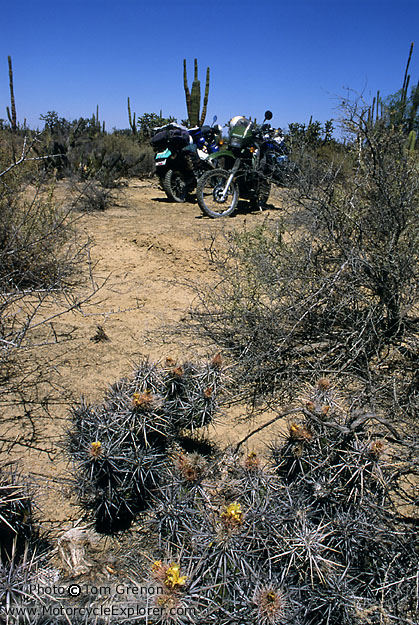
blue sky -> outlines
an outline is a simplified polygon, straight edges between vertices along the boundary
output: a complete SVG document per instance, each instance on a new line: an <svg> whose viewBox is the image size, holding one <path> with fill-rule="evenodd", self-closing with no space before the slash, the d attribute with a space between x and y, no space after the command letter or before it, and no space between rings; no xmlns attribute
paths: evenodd
<svg viewBox="0 0 419 625"><path fill-rule="evenodd" d="M291 122L307 123L311 115L322 122L339 116L337 105L349 88L371 100L378 88L384 96L400 89L411 41L416 42L410 69L412 83L419 79L419 0L411 0L37 0L15 0L2 3L0 49L0 117L6 118L6 106L10 103L7 56L12 56L17 114L21 123L26 117L29 127L42 127L39 117L52 109L68 119L91 116L97 105L108 130L128 127L127 96L135 113L158 112L181 119L186 117L183 83L183 58L187 59L189 84L193 76L193 59L197 57L202 90L207 66L212 70L207 121L216 113L221 124L237 113L261 119L267 107L274 112L273 125L285 127Z"/></svg>

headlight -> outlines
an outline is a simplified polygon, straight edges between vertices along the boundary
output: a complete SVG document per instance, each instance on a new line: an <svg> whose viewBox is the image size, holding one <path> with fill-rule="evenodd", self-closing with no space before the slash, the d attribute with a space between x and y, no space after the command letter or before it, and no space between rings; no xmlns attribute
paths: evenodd
<svg viewBox="0 0 419 625"><path fill-rule="evenodd" d="M241 147L242 139L238 137L232 137L229 142L230 147L239 148Z"/></svg>

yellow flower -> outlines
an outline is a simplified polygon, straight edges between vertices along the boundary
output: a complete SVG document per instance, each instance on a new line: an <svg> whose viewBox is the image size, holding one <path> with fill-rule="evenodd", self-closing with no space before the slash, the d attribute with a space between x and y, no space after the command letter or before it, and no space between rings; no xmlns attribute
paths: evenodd
<svg viewBox="0 0 419 625"><path fill-rule="evenodd" d="M254 452L250 452L252 453L249 453L246 459L244 464L245 464L246 469L251 470L255 470L259 468L260 462L258 457L256 453Z"/></svg>
<svg viewBox="0 0 419 625"><path fill-rule="evenodd" d="M135 408L142 408L146 409L150 407L153 401L153 395L150 390L146 390L144 393L135 392L132 397L132 403Z"/></svg>
<svg viewBox="0 0 419 625"><path fill-rule="evenodd" d="M383 442L378 440L379 441L373 441L370 445L370 452L372 456L376 459L378 459L381 454L383 453L385 447Z"/></svg>
<svg viewBox="0 0 419 625"><path fill-rule="evenodd" d="M289 426L289 430L290 438L294 440L305 441L310 441L312 438L312 434L304 427L299 425L293 422Z"/></svg>
<svg viewBox="0 0 419 625"><path fill-rule="evenodd" d="M166 572L165 585L170 588L173 589L179 586L183 586L187 580L187 576L180 576L180 565L172 563L169 567Z"/></svg>
<svg viewBox="0 0 419 625"><path fill-rule="evenodd" d="M92 441L89 452L91 456L95 458L100 456L102 452L102 447L101 442L97 441L93 442Z"/></svg>
<svg viewBox="0 0 419 625"><path fill-rule="evenodd" d="M237 502L234 502L227 506L225 512L221 515L226 521L235 524L241 524L243 521L243 514L241 504Z"/></svg>
<svg viewBox="0 0 419 625"><path fill-rule="evenodd" d="M259 615L263 620L265 622L278 622L286 616L287 601L282 591L271 587L257 589L254 599L259 609Z"/></svg>

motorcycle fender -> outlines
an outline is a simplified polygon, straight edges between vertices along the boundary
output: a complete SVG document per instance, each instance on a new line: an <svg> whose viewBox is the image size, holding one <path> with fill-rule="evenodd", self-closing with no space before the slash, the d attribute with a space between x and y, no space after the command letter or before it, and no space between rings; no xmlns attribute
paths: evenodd
<svg viewBox="0 0 419 625"><path fill-rule="evenodd" d="M227 157L227 156L233 159L234 160L236 160L236 156L230 151L226 150L220 150L220 151L210 154L207 159L209 161L222 158L223 157Z"/></svg>
<svg viewBox="0 0 419 625"><path fill-rule="evenodd" d="M167 149L162 152L156 154L155 157L155 163L156 167L160 166L165 165L167 160L172 154L172 152L168 149Z"/></svg>
<svg viewBox="0 0 419 625"><path fill-rule="evenodd" d="M208 160L209 156L208 153L198 148L197 151L197 153L200 159L203 160Z"/></svg>

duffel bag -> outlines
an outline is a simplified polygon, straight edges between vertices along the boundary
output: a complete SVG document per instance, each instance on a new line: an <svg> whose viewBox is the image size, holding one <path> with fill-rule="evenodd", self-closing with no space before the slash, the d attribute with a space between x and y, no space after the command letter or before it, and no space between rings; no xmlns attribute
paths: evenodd
<svg viewBox="0 0 419 625"><path fill-rule="evenodd" d="M168 144L169 138L169 130L167 129L162 129L157 132L150 140L150 144L154 149L158 150L162 148Z"/></svg>
<svg viewBox="0 0 419 625"><path fill-rule="evenodd" d="M175 149L180 149L186 146L190 143L190 136L188 130L182 127L170 124L164 127L159 128L150 140L151 146L156 150L160 150L165 147L171 147Z"/></svg>
<svg viewBox="0 0 419 625"><path fill-rule="evenodd" d="M180 128L173 128L169 130L169 140L170 144L177 148L181 148L187 146L190 142L190 136L187 130Z"/></svg>

